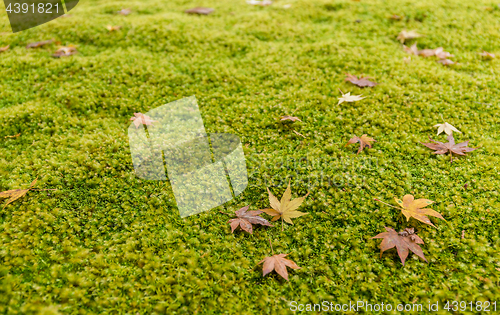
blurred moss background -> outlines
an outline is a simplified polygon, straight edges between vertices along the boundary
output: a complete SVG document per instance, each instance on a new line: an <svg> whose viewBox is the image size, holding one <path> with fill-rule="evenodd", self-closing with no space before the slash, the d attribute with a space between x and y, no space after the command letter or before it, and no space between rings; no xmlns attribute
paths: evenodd
<svg viewBox="0 0 500 315"><path fill-rule="evenodd" d="M0 191L26 187L38 176L37 188L58 189L54 191L30 191L27 196L0 210L0 314L287 314L290 301L302 303L365 301L372 303L427 303L431 301L500 301L499 172L500 155L499 116L499 59L484 61L478 54L484 50L500 55L500 7L492 0L401 1L363 0L279 0L269 7L250 6L241 0L112 1L84 0L68 16L20 33L11 34L5 9L0 3L0 47L10 45L10 49L0 54ZM142 181L134 176L126 134L130 116L193 94L197 97L208 132L229 132L241 137L248 160L249 186L236 200L203 214L180 219L169 183ZM290 178L294 197L311 192L300 210L310 214L295 220L294 226L255 229L253 235L229 230L228 217L218 211L232 212L250 203L252 210L268 207L266 185L280 197ZM400 230L412 225L427 244L422 245L428 264L412 254L403 268L394 249L379 257L379 240L370 240L386 226ZM434 221L438 229L412 222L404 223L397 210L372 200L376 197L395 205L393 199L407 193L437 201L431 208L443 214L447 221ZM435 136L434 124L447 121L463 132L455 135L457 142L468 140L477 150L450 163L448 156L437 156L420 144L431 136L443 142L446 136ZM444 47L459 64L445 68L433 59L412 56L410 63L396 36L404 28L426 35L418 40L419 49ZM269 238L276 253L286 253L303 269L291 271L288 283L274 273L263 278L258 261L271 254ZM63 45L77 45L78 55L54 59L55 44L28 50L27 43L55 38ZM366 133L377 140L373 148L356 156L357 146L344 147L351 136ZM368 75L381 85L363 90L343 81L346 73ZM340 90L366 96L361 102L337 104ZM210 16L190 16L183 11L201 5L216 9ZM278 122L280 115L294 115L304 120L289 127ZM115 14L125 7L133 10L129 17ZM121 25L120 31L108 32L106 25ZM394 13L403 19L389 19Z"/></svg>

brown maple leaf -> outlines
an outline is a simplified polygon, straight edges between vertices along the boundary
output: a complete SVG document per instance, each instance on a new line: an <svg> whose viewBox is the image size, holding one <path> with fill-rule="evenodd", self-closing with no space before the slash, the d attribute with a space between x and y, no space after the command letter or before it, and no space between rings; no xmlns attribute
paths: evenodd
<svg viewBox="0 0 500 315"><path fill-rule="evenodd" d="M297 117L287 115L285 116L280 117L280 120L283 121L290 121L294 122L297 121L301 121L302 123L301 119L300 119Z"/></svg>
<svg viewBox="0 0 500 315"><path fill-rule="evenodd" d="M354 136L354 137L350 139L346 145L353 144L358 142L360 143L360 147L357 153L358 155L365 147L372 148L371 142L375 142L377 141L370 137L369 137L365 134L364 134L360 137Z"/></svg>
<svg viewBox="0 0 500 315"><path fill-rule="evenodd" d="M240 209L235 212L237 218L229 220L228 223L230 223L233 234L235 229L240 225L241 229L253 235L253 228L252 224L258 224L272 227L272 225L265 219L259 216L264 212L259 210L257 211L246 211L249 209L249 205Z"/></svg>
<svg viewBox="0 0 500 315"><path fill-rule="evenodd" d="M266 257L257 264L263 263L263 276L265 276L274 270L283 278L288 281L288 276L287 267L294 269L300 269L300 267L294 262L290 260L285 258L289 254L279 254L268 257Z"/></svg>
<svg viewBox="0 0 500 315"><path fill-rule="evenodd" d="M393 229L389 227L385 227L387 232L380 233L371 239L383 239L380 248L381 248L380 257L381 257L383 252L389 249L396 247L399 256L404 267L405 261L410 251L420 257L427 262L427 261L420 246L417 244L424 244L423 240L415 233L413 228L407 228L403 231L398 233Z"/></svg>
<svg viewBox="0 0 500 315"><path fill-rule="evenodd" d="M189 9L185 11L185 13L192 14L204 15L208 15L214 12L214 10L213 8L199 7L194 7L196 8Z"/></svg>
<svg viewBox="0 0 500 315"><path fill-rule="evenodd" d="M345 81L348 81L355 85L356 85L359 87L373 87L377 85L378 85L378 83L367 80L370 78L366 77L361 77L359 78L355 76L348 73L346 75Z"/></svg>
<svg viewBox="0 0 500 315"><path fill-rule="evenodd" d="M35 48L36 48L49 44L53 43L55 41L52 39L50 40L42 41L38 42L30 43L26 46L26 49Z"/></svg>
<svg viewBox="0 0 500 315"><path fill-rule="evenodd" d="M135 117L130 118L131 122L132 120L137 129L141 124L144 125L153 125L153 122L157 122L153 120L148 116L141 113L134 113L134 115Z"/></svg>
<svg viewBox="0 0 500 315"><path fill-rule="evenodd" d="M77 53L78 52L75 46L71 45L67 46L63 46L57 49L55 53L52 56L55 58L65 57L73 55Z"/></svg>
<svg viewBox="0 0 500 315"><path fill-rule="evenodd" d="M0 47L0 52L4 52L8 50L10 46L11 45L6 45L8 46Z"/></svg>
<svg viewBox="0 0 500 315"><path fill-rule="evenodd" d="M478 148L473 148L467 147L469 141L461 142L463 143L456 144L452 133L447 137L448 143L444 143L434 140L429 137L429 140L435 143L420 143L431 149L435 150L434 154L443 154L450 153L451 162L453 162L453 153L460 155L466 155L467 152L472 152Z"/></svg>
<svg viewBox="0 0 500 315"><path fill-rule="evenodd" d="M401 43L403 43L407 40L422 37L422 35L413 30L409 31L404 30L400 32L397 38Z"/></svg>
<svg viewBox="0 0 500 315"><path fill-rule="evenodd" d="M19 189L4 191L5 192L0 192L0 198L10 198L7 202L3 207L2 209L4 209L7 205L24 196L27 192L33 188L37 181L37 179L36 179L29 185L31 186L27 189Z"/></svg>
<svg viewBox="0 0 500 315"><path fill-rule="evenodd" d="M446 66L453 65L457 63L449 59L441 59L437 61L437 62L442 64Z"/></svg>
<svg viewBox="0 0 500 315"><path fill-rule="evenodd" d="M276 221L281 218L282 220L282 231L283 229L283 220L288 223L293 225L292 218L296 218L307 214L297 210L309 194L308 192L304 197L302 197L291 200L291 192L290 181L288 186L282 197L280 202L270 191L268 187L267 190L269 195L269 199L272 209L263 209L261 210L269 215L274 216L272 222Z"/></svg>

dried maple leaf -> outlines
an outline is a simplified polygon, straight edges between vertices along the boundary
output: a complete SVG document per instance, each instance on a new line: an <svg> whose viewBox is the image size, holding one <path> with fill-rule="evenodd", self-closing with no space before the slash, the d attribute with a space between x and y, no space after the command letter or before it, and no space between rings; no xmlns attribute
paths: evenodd
<svg viewBox="0 0 500 315"><path fill-rule="evenodd" d="M67 46L63 46L57 49L55 53L52 56L55 58L65 57L73 55L77 53L77 50L75 46L71 45Z"/></svg>
<svg viewBox="0 0 500 315"><path fill-rule="evenodd" d="M447 135L451 135L453 132L454 131L460 133L461 133L460 131L450 124L446 122L442 123L444 124L438 124L434 125L434 127L438 127L437 135L438 135L444 131Z"/></svg>
<svg viewBox="0 0 500 315"><path fill-rule="evenodd" d="M466 155L467 152L472 152L478 148L471 148L467 147L469 141L461 142L463 143L456 144L452 134L447 137L448 143L444 143L434 140L429 137L430 141L432 141L435 143L421 143L430 149L435 150L434 154L443 154L450 153L451 163L453 160L453 153L460 155Z"/></svg>
<svg viewBox="0 0 500 315"><path fill-rule="evenodd" d="M144 125L153 125L154 120L153 120L148 116L141 113L134 113L134 116L136 116L129 119L132 121L134 121L134 124L138 129L141 124Z"/></svg>
<svg viewBox="0 0 500 315"><path fill-rule="evenodd" d="M290 181L288 186L282 197L280 202L270 191L268 187L267 190L269 195L269 199L272 209L263 209L261 210L269 215L274 216L271 221L274 222L281 218L283 225L283 220L288 223L293 225L292 218L296 218L308 214L295 210L300 207L304 200L309 194L308 192L304 197L302 197L291 200L291 192Z"/></svg>
<svg viewBox="0 0 500 315"><path fill-rule="evenodd" d="M271 5L272 3L272 1L268 0L256 1L258 0L247 0L246 3L250 5L267 6Z"/></svg>
<svg viewBox="0 0 500 315"><path fill-rule="evenodd" d="M441 59L437 61L437 62L442 64L446 66L455 64L457 63L449 59Z"/></svg>
<svg viewBox="0 0 500 315"><path fill-rule="evenodd" d="M228 223L230 223L233 234L235 229L240 225L241 229L253 235L253 229L252 224L258 224L272 227L272 225L265 219L259 215L264 212L259 210L257 211L246 211L249 209L249 205L240 209L235 212L237 218L229 220Z"/></svg>
<svg viewBox="0 0 500 315"><path fill-rule="evenodd" d="M132 10L128 8L124 8L126 9L123 9L119 11L117 11L118 14L127 16L128 15L132 13Z"/></svg>
<svg viewBox="0 0 500 315"><path fill-rule="evenodd" d="M191 14L208 15L215 11L213 10L215 9L203 7L196 7L192 9L190 9L185 11L185 13Z"/></svg>
<svg viewBox="0 0 500 315"><path fill-rule="evenodd" d="M350 139L346 145L353 144L358 142L360 143L360 147L357 153L358 155L365 147L372 148L371 142L375 142L377 141L370 137L369 137L365 134L364 134L360 137L354 136L354 137Z"/></svg>
<svg viewBox="0 0 500 315"><path fill-rule="evenodd" d="M4 52L8 50L10 46L11 45L8 45L4 47L0 47L0 52Z"/></svg>
<svg viewBox="0 0 500 315"><path fill-rule="evenodd" d="M345 94L341 91L340 92L342 93L342 97L340 98L339 99L338 105L342 104L344 102L353 102L361 100L365 98L366 97L360 97L363 95L350 95L350 92L349 92Z"/></svg>
<svg viewBox="0 0 500 315"><path fill-rule="evenodd" d="M300 269L300 267L294 262L290 260L285 258L289 254L279 254L268 257L266 257L257 264L263 263L263 276L265 276L274 270L283 278L288 281L288 276L287 267L294 269Z"/></svg>
<svg viewBox="0 0 500 315"><path fill-rule="evenodd" d="M36 179L29 185L31 186L27 189L18 189L1 192L0 193L0 198L10 198L7 202L3 207L2 209L4 209L7 205L24 196L27 192L33 188L37 181L37 179Z"/></svg>
<svg viewBox="0 0 500 315"><path fill-rule="evenodd" d="M55 41L52 39L50 40L42 41L38 42L30 43L26 46L26 49L35 48L36 48L49 44L53 43Z"/></svg>
<svg viewBox="0 0 500 315"><path fill-rule="evenodd" d="M373 87L379 84L368 80L368 77L361 77L359 78L355 76L350 74L346 74L347 76L348 77L344 80L351 82L351 83L356 85L359 87Z"/></svg>
<svg viewBox="0 0 500 315"><path fill-rule="evenodd" d="M417 47L417 45L416 43L411 46L412 47L408 47L405 45L403 45L403 47L405 51L406 52L410 54L417 55L419 55L419 51Z"/></svg>
<svg viewBox="0 0 500 315"><path fill-rule="evenodd" d="M297 117L291 116L286 115L288 116L283 116L279 119L282 121L290 121L294 122L296 121L300 121L302 120Z"/></svg>
<svg viewBox="0 0 500 315"><path fill-rule="evenodd" d="M495 55L493 53L489 53L489 52L484 51L481 53L479 54L485 59L486 59L490 60L495 58Z"/></svg>
<svg viewBox="0 0 500 315"><path fill-rule="evenodd" d="M117 31L121 29L123 27L121 26L117 26L107 25L106 27L110 32L115 31Z"/></svg>
<svg viewBox="0 0 500 315"><path fill-rule="evenodd" d="M448 52L444 51L445 50L441 47L437 47L439 48L434 49L434 55L440 59L445 59L449 57L453 57L453 55Z"/></svg>
<svg viewBox="0 0 500 315"><path fill-rule="evenodd" d="M407 40L422 37L422 35L413 30L412 31L408 31L404 30L400 32L397 38L401 43L403 43Z"/></svg>
<svg viewBox="0 0 500 315"><path fill-rule="evenodd" d="M427 262L427 261L420 246L417 244L424 244L423 240L415 233L413 228L407 228L403 231L398 233L393 229L385 226L386 232L380 233L371 239L383 239L380 248L381 248L380 257L382 257L382 253L387 250L396 247L399 256L404 267L405 261L410 251L420 257Z"/></svg>
<svg viewBox="0 0 500 315"><path fill-rule="evenodd" d="M395 198L395 201L403 208L400 208L402 214L406 217L407 221L412 217L419 221L432 226L435 227L427 216L428 215L436 217L445 220L442 215L434 210L422 207L429 205L433 203L433 201L426 199L419 199L415 200L413 195L408 194L404 196L402 200Z"/></svg>

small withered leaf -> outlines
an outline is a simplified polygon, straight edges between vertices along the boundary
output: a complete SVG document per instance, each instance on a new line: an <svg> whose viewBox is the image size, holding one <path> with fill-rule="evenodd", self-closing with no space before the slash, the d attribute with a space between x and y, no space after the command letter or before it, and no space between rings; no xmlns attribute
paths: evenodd
<svg viewBox="0 0 500 315"><path fill-rule="evenodd" d="M422 35L413 30L412 31L408 31L404 30L400 32L397 38L401 43L403 43L407 40L418 38L423 36Z"/></svg>
<svg viewBox="0 0 500 315"><path fill-rule="evenodd" d="M204 15L208 15L214 12L214 10L213 8L199 7L194 7L196 8L189 9L185 11L185 13L192 14Z"/></svg>
<svg viewBox="0 0 500 315"><path fill-rule="evenodd" d="M247 0L246 3L250 5L264 6L268 6L272 4L273 2L269 0L264 0L260 1L256 0Z"/></svg>
<svg viewBox="0 0 500 315"><path fill-rule="evenodd" d="M344 102L353 102L361 100L365 98L366 97L360 97L363 95L350 95L350 92L349 92L345 94L341 91L340 91L342 95L339 99L338 105L342 104Z"/></svg>
<svg viewBox="0 0 500 315"><path fill-rule="evenodd" d="M126 9L123 9L119 11L117 11L118 14L126 16L132 13L132 10L128 8L124 8Z"/></svg>
<svg viewBox="0 0 500 315"><path fill-rule="evenodd" d="M372 146L371 142L375 142L377 141L372 138L367 136L367 134L364 134L360 137L355 136L348 141L346 145L357 143L358 143L359 141L360 145L359 149L357 153L358 155L365 147L372 148Z"/></svg>
<svg viewBox="0 0 500 315"><path fill-rule="evenodd" d="M55 41L52 39L50 40L42 41L38 42L30 43L26 46L26 49L35 48L36 48L49 44L53 43Z"/></svg>
<svg viewBox="0 0 500 315"><path fill-rule="evenodd" d="M472 148L468 147L469 140L461 143L456 144L452 133L447 137L448 142L446 143L440 142L433 139L429 137L429 140L435 143L421 143L430 149L435 150L434 154L445 154L449 153L450 155L451 162L453 162L453 153L459 155L466 155L467 152L472 152L478 148Z"/></svg>
<svg viewBox="0 0 500 315"><path fill-rule="evenodd" d="M286 115L287 116L285 116L280 117L281 122L282 121L290 121L294 122L297 121L303 121L297 117L291 116Z"/></svg>
<svg viewBox="0 0 500 315"><path fill-rule="evenodd" d="M67 46L65 46L58 48L54 54L52 55L55 59L56 58L71 56L77 53L78 52L75 46L71 45Z"/></svg>
<svg viewBox="0 0 500 315"><path fill-rule="evenodd" d="M442 64L446 66L453 65L457 63L449 59L441 59L437 61L437 62Z"/></svg>
<svg viewBox="0 0 500 315"><path fill-rule="evenodd" d="M377 85L378 85L378 83L367 80L370 78L366 77L362 77L358 78L358 77L354 75L348 74L345 75L347 76L344 81L348 81L358 86L359 87L373 87Z"/></svg>
<svg viewBox="0 0 500 315"><path fill-rule="evenodd" d="M120 30L123 27L121 26L117 26L107 25L106 28L111 32Z"/></svg>
<svg viewBox="0 0 500 315"><path fill-rule="evenodd" d="M495 54L484 51L481 53L480 54L484 59L489 60L493 59L495 58Z"/></svg>
<svg viewBox="0 0 500 315"><path fill-rule="evenodd" d="M263 263L263 276L265 276L274 270L283 278L288 281L288 276L287 267L294 269L300 269L300 267L294 262L290 260L285 258L289 254L279 254L268 257L266 257L257 264Z"/></svg>
<svg viewBox="0 0 500 315"><path fill-rule="evenodd" d="M381 257L384 251L396 247L398 255L400 258L404 267L407 256L410 250L411 251L422 259L427 262L427 261L420 246L417 244L424 244L423 240L415 233L413 228L407 228L403 231L398 233L393 229L389 227L385 227L386 231L375 236L371 239L383 239L379 249L381 249L380 256Z"/></svg>
<svg viewBox="0 0 500 315"><path fill-rule="evenodd" d="M152 127L154 120L153 120L148 116L141 113L134 113L134 117L130 118L131 122L132 120L137 130L141 124L144 125L151 125Z"/></svg>
<svg viewBox="0 0 500 315"><path fill-rule="evenodd" d="M236 211L235 214L237 218L229 220L228 223L230 223L233 234L235 229L240 225L241 229L253 235L253 228L252 224L258 224L272 227L272 225L265 219L259 215L264 212L259 210L257 211L248 211L249 207L250 206L246 206Z"/></svg>
<svg viewBox="0 0 500 315"><path fill-rule="evenodd" d="M450 124L446 122L442 123L444 124L438 124L434 125L434 127L438 127L437 135L438 135L444 131L447 135L451 135L454 131L460 133L461 133L459 130Z"/></svg>
<svg viewBox="0 0 500 315"><path fill-rule="evenodd" d="M396 20L402 20L403 17L395 14L394 14L388 18L391 18L389 19Z"/></svg>
<svg viewBox="0 0 500 315"><path fill-rule="evenodd" d="M0 52L4 52L8 50L10 46L11 45L6 45L8 46L0 47Z"/></svg>
<svg viewBox="0 0 500 315"><path fill-rule="evenodd" d="M31 186L27 189L18 189L1 192L0 193L0 198L10 198L7 202L3 207L2 209L6 207L7 205L24 196L27 192L33 188L37 181L37 179L36 179L29 185Z"/></svg>
<svg viewBox="0 0 500 315"><path fill-rule="evenodd" d="M429 225L435 227L427 216L429 215L445 220L440 213L434 210L422 207L428 206L434 202L427 199L419 199L415 200L413 195L408 194L404 196L402 200L395 198L395 200L400 207L401 212L405 216L408 222L412 218Z"/></svg>

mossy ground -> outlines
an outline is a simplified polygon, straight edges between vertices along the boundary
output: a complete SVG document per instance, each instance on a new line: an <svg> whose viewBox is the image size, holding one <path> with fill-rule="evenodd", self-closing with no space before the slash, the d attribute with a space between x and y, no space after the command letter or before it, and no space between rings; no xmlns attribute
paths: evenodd
<svg viewBox="0 0 500 315"><path fill-rule="evenodd" d="M372 303L416 303L487 300L500 302L499 216L498 201L500 150L499 122L500 60L483 61L478 54L483 49L500 55L500 10L494 0L411 1L279 0L269 7L252 7L241 1L120 1L82 0L69 18L62 18L26 32L0 36L0 46L11 45L11 49L0 54L0 191L24 187L39 176L38 188L50 188L58 191L34 191L0 211L0 312L10 314L118 314L122 313L215 314L289 313L289 301L303 303L365 301ZM130 116L190 95L197 96L208 132L230 132L242 138L251 176L247 190L234 201L205 213L180 219L169 183L143 181L134 176L126 134ZM218 211L232 212L249 203L252 209L268 207L266 185L280 197L290 177L294 197L312 192L300 209L309 214L284 227L256 228L253 236L239 231L231 234L227 217ZM393 249L379 258L379 240L370 240L387 226L400 230L413 225L426 243L423 247L428 264L411 254L404 268ZM432 208L443 214L447 221L435 220L437 229L412 222L404 224L397 210L372 200L377 197L389 203L407 193L437 201ZM437 156L419 143L435 136L434 124L444 122L441 117L464 132L456 135L457 141L470 140L475 151L450 163L448 156ZM445 47L460 64L446 68L431 58L413 57L408 65L402 59L407 56L395 36L403 29L414 30L426 36L418 40L419 48ZM257 262L271 254L269 238L276 253L287 253L303 269L291 271L288 283L274 273L263 278ZM68 58L53 59L54 45L26 51L26 43L49 39L78 46L79 54ZM365 133L377 139L374 148L356 156L354 147L343 147L350 137ZM371 75L381 85L363 90L342 81L346 73ZM303 119L292 127L308 138L299 137L277 122L278 116L293 114ZM339 89L368 97L360 102L337 105ZM211 16L188 16L182 12L199 4L217 9ZM0 32L10 32L6 13L0 14ZM113 13L129 6L134 12L128 17ZM123 25L119 32L107 32L108 25ZM401 22L388 19L392 14L405 15ZM20 133L18 138L3 138Z"/></svg>

